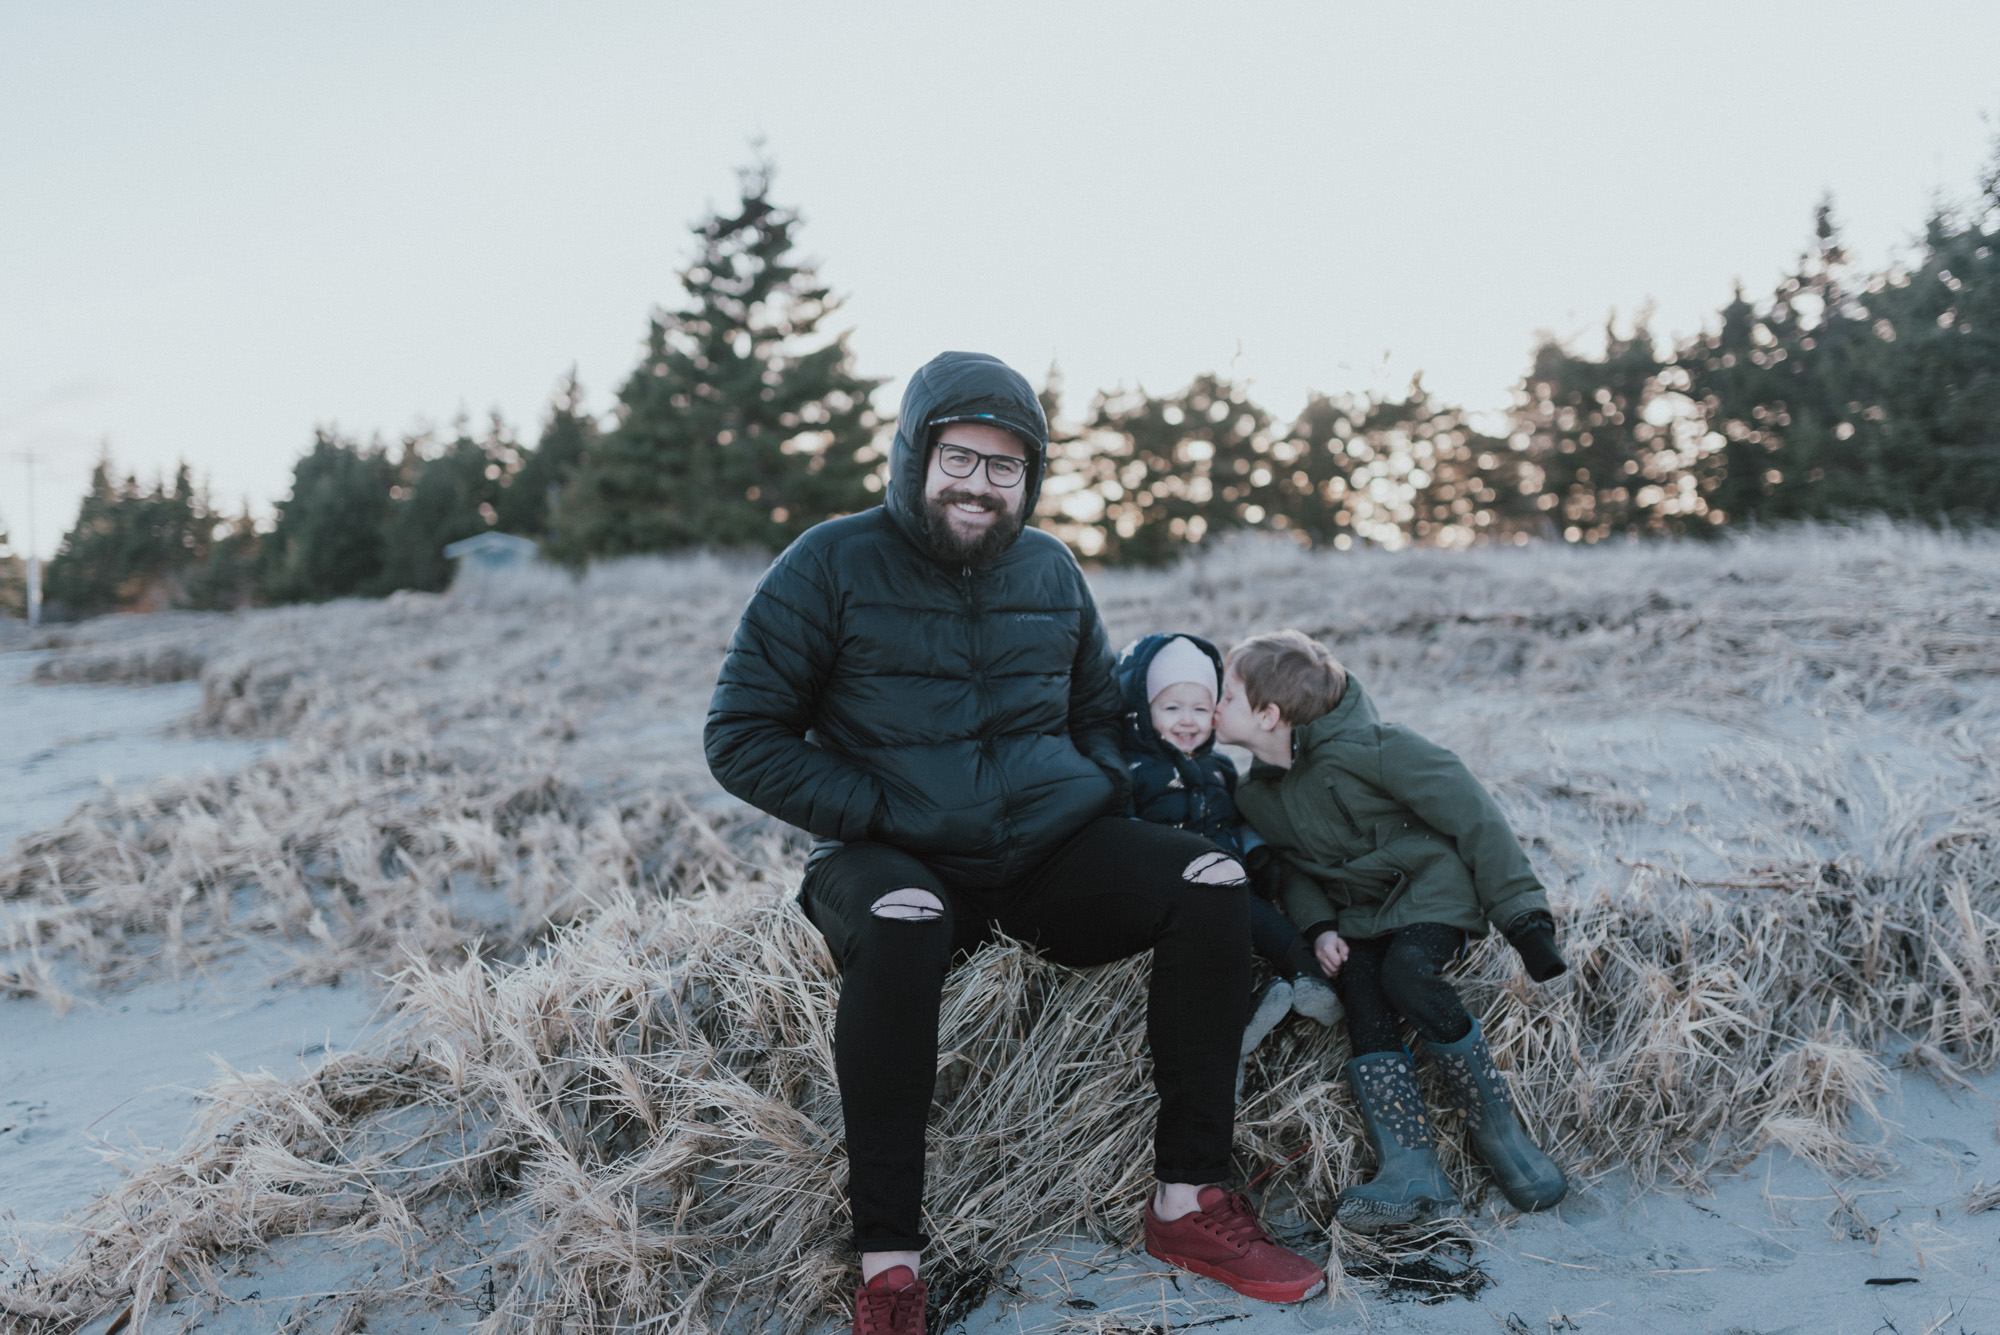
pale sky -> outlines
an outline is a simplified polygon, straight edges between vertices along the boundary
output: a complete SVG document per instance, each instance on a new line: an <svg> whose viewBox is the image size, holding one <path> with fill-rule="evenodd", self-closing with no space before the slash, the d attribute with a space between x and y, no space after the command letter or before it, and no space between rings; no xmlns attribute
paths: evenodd
<svg viewBox="0 0 2000 1335"><path fill-rule="evenodd" d="M1829 189L1858 257L1877 266L1910 244L1933 199L1970 193L2000 114L2000 6L1992 3L1361 4L757 4L0 3L0 525L27 544L24 450L35 451L37 547L52 554L101 443L142 478L186 458L225 504L268 513L318 422L388 436L497 407L531 441L550 391L573 363L600 411L634 362L650 307L675 304L693 220L734 198L735 172L760 137L779 168L776 198L804 210L803 245L848 304L836 318L891 411L908 371L945 347L991 351L1039 381L1059 361L1076 411L1098 387L1172 391L1205 369L1234 373L1282 419L1312 390L1395 388L1420 367L1432 388L1476 410L1504 408L1539 329L1588 338L1610 312L1654 304L1656 333L1690 333L1743 281L1763 294L1809 240L1813 204Z"/></svg>

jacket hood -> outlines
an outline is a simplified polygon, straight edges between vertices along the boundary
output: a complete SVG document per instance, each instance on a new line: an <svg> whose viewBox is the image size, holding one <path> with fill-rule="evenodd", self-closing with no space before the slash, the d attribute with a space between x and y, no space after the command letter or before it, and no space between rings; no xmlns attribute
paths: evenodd
<svg viewBox="0 0 2000 1335"><path fill-rule="evenodd" d="M1119 654L1116 667L1125 715L1122 742L1127 751L1157 752L1174 759L1185 754L1161 737L1150 718L1150 702L1146 696L1148 670L1153 659L1167 642L1175 638L1186 638L1214 661L1218 683L1223 677L1223 659L1216 646L1204 638L1183 631L1147 635L1127 645ZM1213 732L1192 755L1205 756L1215 748Z"/></svg>
<svg viewBox="0 0 2000 1335"><path fill-rule="evenodd" d="M948 419L981 419L1013 432L1029 449L1029 473L1023 483L1026 520L1032 521L1046 466L1048 427L1039 400L1024 377L991 355L963 352L943 352L917 370L903 392L890 458L890 477L885 509L907 535L922 545L927 527L923 498L928 446L933 425Z"/></svg>
<svg viewBox="0 0 2000 1335"><path fill-rule="evenodd" d="M1379 716L1375 707L1358 681L1350 671L1341 700L1331 711L1292 731L1292 744L1295 763L1305 758L1316 745L1347 733L1371 729L1379 724Z"/></svg>

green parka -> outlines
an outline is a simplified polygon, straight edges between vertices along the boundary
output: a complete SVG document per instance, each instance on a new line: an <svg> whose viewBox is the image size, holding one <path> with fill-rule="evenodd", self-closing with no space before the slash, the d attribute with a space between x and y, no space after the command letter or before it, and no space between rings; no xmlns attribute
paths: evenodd
<svg viewBox="0 0 2000 1335"><path fill-rule="evenodd" d="M1235 795L1240 813L1284 858L1283 897L1287 915L1311 938L1332 927L1349 939L1377 938L1418 922L1445 923L1482 937L1490 924L1505 930L1528 912L1549 912L1548 899L1496 802L1455 754L1401 725L1383 724L1359 682L1350 675L1344 697L1332 711L1292 730L1293 764L1288 770L1259 761Z"/></svg>

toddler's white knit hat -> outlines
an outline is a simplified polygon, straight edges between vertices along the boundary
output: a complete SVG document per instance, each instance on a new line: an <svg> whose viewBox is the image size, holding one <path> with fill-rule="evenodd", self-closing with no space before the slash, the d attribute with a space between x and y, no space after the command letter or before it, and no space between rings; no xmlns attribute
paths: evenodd
<svg viewBox="0 0 2000 1335"><path fill-rule="evenodd" d="M1146 682L1147 698L1149 703L1168 687L1180 683L1196 684L1209 691L1212 701L1219 698L1219 684L1213 659L1186 636L1175 636L1160 647L1149 663Z"/></svg>

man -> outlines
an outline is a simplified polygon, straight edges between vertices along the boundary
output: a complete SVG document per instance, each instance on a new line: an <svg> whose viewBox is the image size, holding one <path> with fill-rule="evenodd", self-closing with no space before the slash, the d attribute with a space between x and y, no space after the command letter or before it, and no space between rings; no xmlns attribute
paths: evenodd
<svg viewBox="0 0 2000 1335"><path fill-rule="evenodd" d="M1085 579L1060 541L1027 527L1046 466L1047 424L1027 381L990 356L945 352L914 375L903 397L884 506L814 526L781 555L760 583L729 646L706 725L706 758L724 789L821 839L808 859L801 900L842 969L834 1051L845 1120L854 1239L862 1261L854 1335L922 1335L925 1288L918 1278L925 1125L933 1094L940 992L948 964L1001 929L1067 966L1084 967L1153 951L1148 1030L1160 1103L1155 1138L1156 1192L1143 1212L1148 1251L1262 1299L1295 1302L1324 1285L1319 1267L1265 1237L1244 1199L1212 1185L1229 1174L1235 1067L1251 980L1243 869L1189 832L1123 819L1127 785L1116 732L1122 707L1105 635Z"/></svg>

